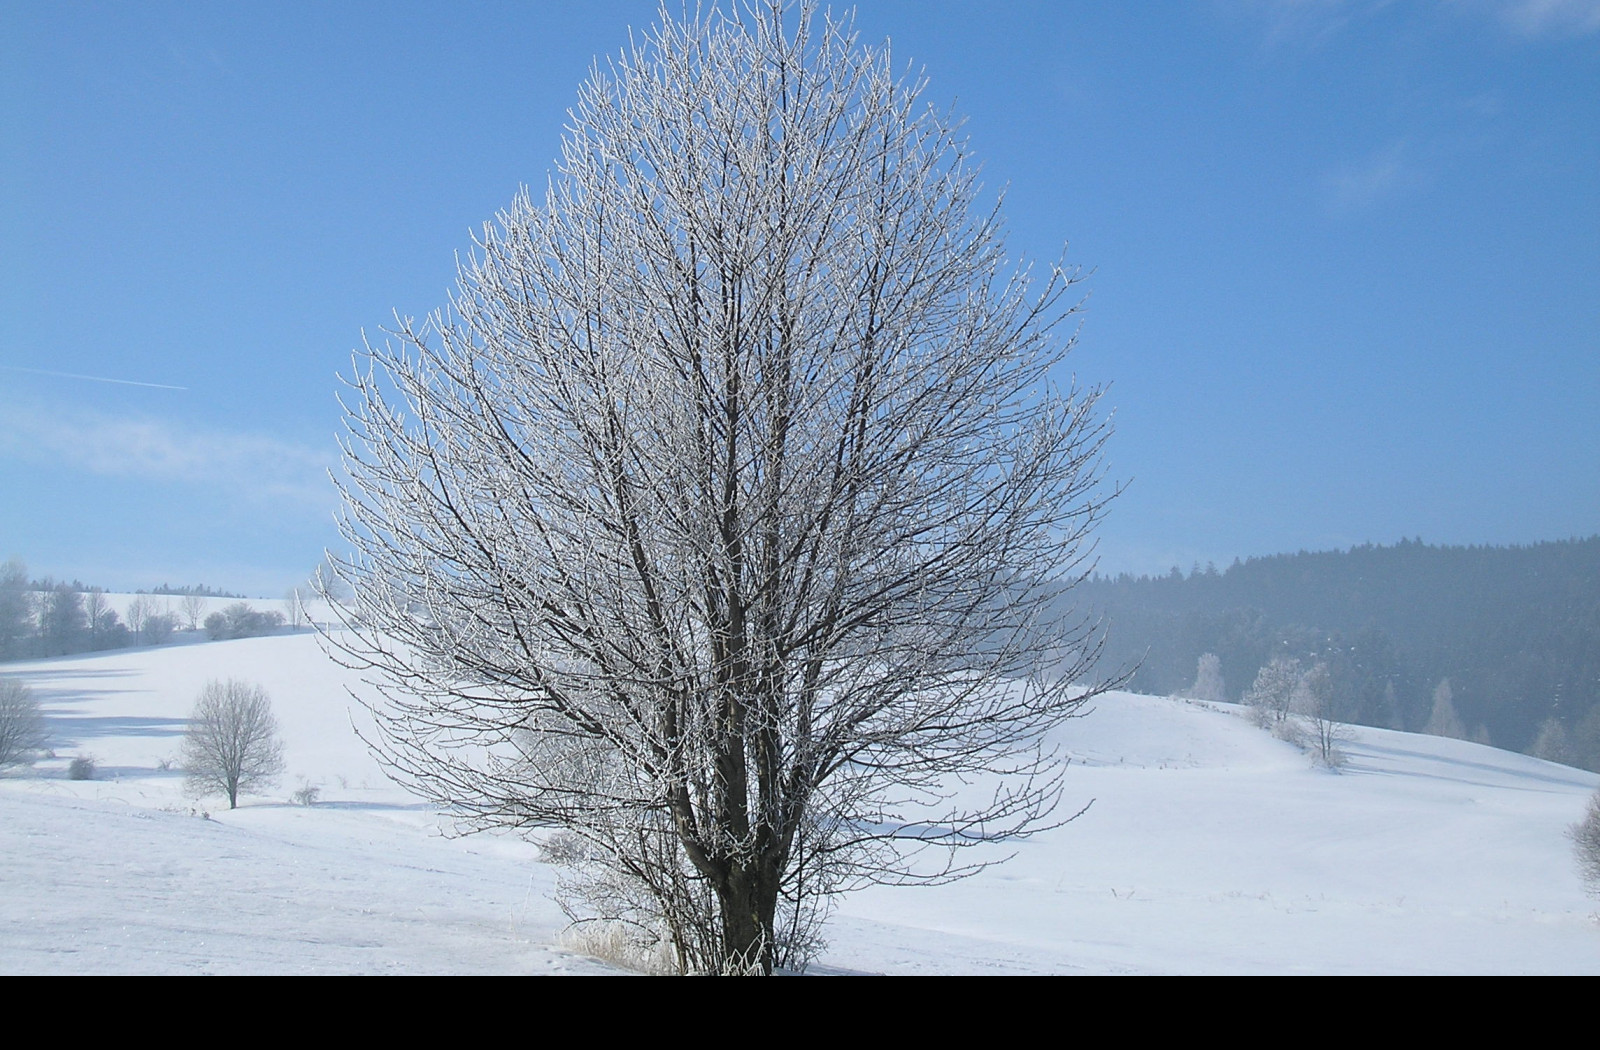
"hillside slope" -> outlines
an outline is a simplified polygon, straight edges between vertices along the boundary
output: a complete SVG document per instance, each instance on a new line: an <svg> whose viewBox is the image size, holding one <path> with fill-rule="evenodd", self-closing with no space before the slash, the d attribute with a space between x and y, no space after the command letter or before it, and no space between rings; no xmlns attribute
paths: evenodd
<svg viewBox="0 0 1600 1050"><path fill-rule="evenodd" d="M1315 769L1302 753L1249 725L1234 708L1118 693L1060 731L1060 745L1072 758L1062 812L1093 803L1077 820L993 855L1015 857L959 883L933 888L872 888L844 899L830 926L822 972L1185 972L1600 972L1600 930L1573 866L1564 829L1580 815L1596 775L1465 742L1357 727L1342 774ZM310 635L294 635L12 664L3 673L31 683L51 719L56 757L0 781L0 972L598 972L606 967L555 947L564 920L549 899L556 875L527 843L504 837L446 838L447 823L388 782L352 730L364 714L345 692L362 684L325 658ZM230 675L261 683L271 695L285 738L289 774L271 797L251 797L234 813L218 800L186 799L180 774L160 766L177 755L186 714L205 680ZM84 752L97 758L99 780L64 780L68 759ZM285 799L302 782L322 789L316 806L291 806Z"/></svg>

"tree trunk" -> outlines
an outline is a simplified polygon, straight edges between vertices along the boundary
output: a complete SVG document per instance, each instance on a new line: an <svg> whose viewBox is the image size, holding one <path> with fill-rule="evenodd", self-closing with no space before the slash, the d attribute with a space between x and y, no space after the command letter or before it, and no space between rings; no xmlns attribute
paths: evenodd
<svg viewBox="0 0 1600 1050"><path fill-rule="evenodd" d="M752 864L734 864L728 877L718 890L722 924L722 941L725 971L736 975L754 970L763 975L770 975L773 969L777 879L771 865L758 861Z"/></svg>

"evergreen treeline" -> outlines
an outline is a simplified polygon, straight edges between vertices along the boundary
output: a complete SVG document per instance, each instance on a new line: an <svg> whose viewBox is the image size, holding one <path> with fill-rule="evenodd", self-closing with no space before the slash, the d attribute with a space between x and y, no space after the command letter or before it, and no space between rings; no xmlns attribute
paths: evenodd
<svg viewBox="0 0 1600 1050"><path fill-rule="evenodd" d="M1158 576L1093 577L1071 593L1078 608L1107 617L1109 637L1099 672L1137 665L1129 688L1151 694L1172 694L1190 689L1202 653L1219 656L1226 697L1237 701L1275 655L1325 663L1331 674L1336 716L1342 720L1419 731L1432 725L1458 724L1475 739L1600 770L1600 535L1586 539L1507 547L1440 547L1413 541L1336 551L1251 558L1219 572L1213 567Z"/></svg>
<svg viewBox="0 0 1600 1050"><path fill-rule="evenodd" d="M156 595L173 596L192 596L238 599L244 596L227 591L211 588L204 584L175 586L164 583L147 591L142 590L137 593L148 593Z"/></svg>

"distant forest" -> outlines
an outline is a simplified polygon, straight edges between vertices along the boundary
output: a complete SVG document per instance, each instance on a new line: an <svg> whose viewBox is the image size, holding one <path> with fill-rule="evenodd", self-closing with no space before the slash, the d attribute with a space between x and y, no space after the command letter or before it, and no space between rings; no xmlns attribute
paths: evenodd
<svg viewBox="0 0 1600 1050"><path fill-rule="evenodd" d="M30 579L25 566L15 559L0 565L0 661L167 643L178 629L199 630L202 626L213 640L247 637L269 633L283 624L285 617L276 611L258 612L241 601L203 617L208 599L237 597L205 586L171 587L165 584L151 592L139 591L120 613L112 607L103 589L74 580L69 583L48 579ZM295 627L301 622L298 602L287 603Z"/></svg>
<svg viewBox="0 0 1600 1050"><path fill-rule="evenodd" d="M1419 732L1431 727L1441 696L1459 718L1460 735L1600 771L1600 535L1586 539L1507 547L1440 547L1416 541L1338 551L1251 558L1219 572L1213 567L1159 576L1092 577L1070 593L1077 610L1106 618L1106 649L1095 671L1102 675L1134 667L1129 689L1167 696L1194 689L1200 656L1209 653L1219 658L1225 698L1239 701L1262 667L1278 656L1326 664L1332 679L1337 719Z"/></svg>

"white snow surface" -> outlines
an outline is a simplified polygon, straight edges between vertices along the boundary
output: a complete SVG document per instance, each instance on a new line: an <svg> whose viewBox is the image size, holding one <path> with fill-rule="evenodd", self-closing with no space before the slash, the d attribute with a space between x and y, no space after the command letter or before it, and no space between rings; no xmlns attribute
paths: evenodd
<svg viewBox="0 0 1600 1050"><path fill-rule="evenodd" d="M1234 707L1114 692L1058 733L1070 757L1063 813L1091 804L1078 819L988 856L1012 859L945 887L874 887L843 898L829 925L819 973L1600 973L1600 925L1576 871L1567 834L1600 779L1586 772L1466 742L1354 726L1343 771L1333 774L1246 721ZM565 920L551 899L557 873L515 836L454 836L451 822L388 781L355 732L366 714L346 689L364 690L358 676L331 663L310 633L0 664L0 673L33 687L49 719L54 756L0 776L0 973L602 973L619 971L559 946ZM274 791L227 811L225 798L188 799L176 764L187 715L206 680L229 676L261 684L271 697L284 739L288 773ZM97 760L96 780L68 781L65 767L78 754ZM306 783L322 791L315 806L291 805L289 794Z"/></svg>

